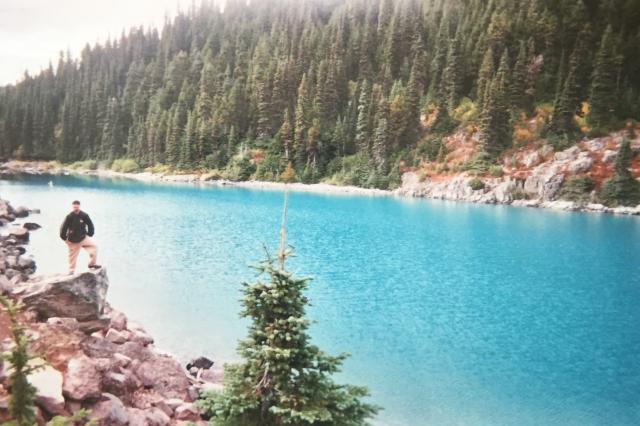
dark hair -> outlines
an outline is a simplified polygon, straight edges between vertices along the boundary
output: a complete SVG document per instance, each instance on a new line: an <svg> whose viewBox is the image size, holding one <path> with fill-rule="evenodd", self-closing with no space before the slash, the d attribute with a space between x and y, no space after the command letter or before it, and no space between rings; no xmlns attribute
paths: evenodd
<svg viewBox="0 0 640 426"><path fill-rule="evenodd" d="M80 205L80 201L76 200L75 199L72 203L72 205Z"/></svg>

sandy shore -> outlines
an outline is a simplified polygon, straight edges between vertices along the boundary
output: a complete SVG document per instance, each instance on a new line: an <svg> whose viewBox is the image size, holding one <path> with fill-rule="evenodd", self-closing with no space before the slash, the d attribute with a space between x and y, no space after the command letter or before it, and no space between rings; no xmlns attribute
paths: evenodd
<svg viewBox="0 0 640 426"><path fill-rule="evenodd" d="M130 173L118 172L104 169L92 170L73 169L50 162L34 162L10 161L0 165L3 174L17 174L22 173L33 174L78 175L133 179L146 182L185 183L225 187L234 187L263 190L282 191L286 189L290 191L322 194L341 195L387 196L394 195L392 191L352 186L341 186L324 183L307 184L301 183L290 183L259 181L233 181L222 179L216 179L212 175L204 173L200 174L177 174L142 172Z"/></svg>

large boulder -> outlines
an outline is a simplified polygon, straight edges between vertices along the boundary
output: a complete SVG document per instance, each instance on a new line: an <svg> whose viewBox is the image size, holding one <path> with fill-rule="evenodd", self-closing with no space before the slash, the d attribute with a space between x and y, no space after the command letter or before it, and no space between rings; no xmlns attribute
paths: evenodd
<svg viewBox="0 0 640 426"><path fill-rule="evenodd" d="M188 389L190 385L189 379L177 360L169 356L158 355L141 362L134 372L145 387L151 388L159 395L165 398L179 398L186 401L190 400Z"/></svg>
<svg viewBox="0 0 640 426"><path fill-rule="evenodd" d="M108 280L105 268L97 270L69 276L55 276L25 283L27 287L21 299L26 307L37 312L40 318L45 319L51 317L70 317L82 321L90 321L99 319L104 309L106 295L108 288Z"/></svg>

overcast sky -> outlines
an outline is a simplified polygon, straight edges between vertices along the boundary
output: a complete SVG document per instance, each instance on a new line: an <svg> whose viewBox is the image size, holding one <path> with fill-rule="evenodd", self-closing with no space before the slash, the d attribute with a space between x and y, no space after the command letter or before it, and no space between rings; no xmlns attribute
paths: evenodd
<svg viewBox="0 0 640 426"><path fill-rule="evenodd" d="M0 0L0 85L14 82L22 76L25 69L32 73L38 72L42 68L48 66L49 61L56 65L59 52L68 48L75 57L87 42L93 44L97 41L105 41L108 36L119 37L121 30L140 25L161 27L166 12L169 16L174 16L179 7L185 8L192 4L192 0Z"/></svg>

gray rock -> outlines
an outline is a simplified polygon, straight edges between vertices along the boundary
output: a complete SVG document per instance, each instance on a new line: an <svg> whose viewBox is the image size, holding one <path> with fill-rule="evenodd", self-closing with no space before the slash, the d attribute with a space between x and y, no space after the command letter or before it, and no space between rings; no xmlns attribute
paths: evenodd
<svg viewBox="0 0 640 426"><path fill-rule="evenodd" d="M39 224L31 222L27 222L23 224L23 228L24 228L30 231L40 229L41 227Z"/></svg>
<svg viewBox="0 0 640 426"><path fill-rule="evenodd" d="M587 172L592 168L593 164L593 160L589 157L582 157L584 158L579 158L573 161L567 166L567 170L573 174L577 174Z"/></svg>
<svg viewBox="0 0 640 426"><path fill-rule="evenodd" d="M20 270L24 271L28 270L35 271L36 267L36 264L34 259L30 256L20 256L17 263L17 268Z"/></svg>
<svg viewBox="0 0 640 426"><path fill-rule="evenodd" d="M101 394L101 377L97 367L92 359L84 355L80 355L71 359L68 363L67 371L64 375L63 394L67 397L74 400L81 401L99 398Z"/></svg>
<svg viewBox="0 0 640 426"><path fill-rule="evenodd" d="M29 240L29 230L20 226L13 226L9 231L9 236L14 238L17 242L28 242Z"/></svg>
<svg viewBox="0 0 640 426"><path fill-rule="evenodd" d="M28 216L30 211L29 210L28 208L23 206L20 206L15 209L14 213L17 218L23 218Z"/></svg>
<svg viewBox="0 0 640 426"><path fill-rule="evenodd" d="M580 150L577 146L573 146L563 151L559 152L557 152L554 156L554 157L556 161L570 161L575 160L578 156Z"/></svg>
<svg viewBox="0 0 640 426"><path fill-rule="evenodd" d="M551 200L556 196L564 180L564 176L559 169L558 165L543 163L532 170L531 174L525 181L523 188L525 192L534 196L534 198L540 198L546 200Z"/></svg>
<svg viewBox="0 0 640 426"><path fill-rule="evenodd" d="M41 318L48 318L54 316L75 318L79 321L87 321L99 319L103 311L108 287L108 280L105 268L99 270L68 276L57 276L29 282L27 293L22 296L23 303L29 308L36 311Z"/></svg>
<svg viewBox="0 0 640 426"><path fill-rule="evenodd" d="M521 161L522 165L529 168L538 165L542 160L540 154L536 151L530 153L523 156Z"/></svg>
<svg viewBox="0 0 640 426"><path fill-rule="evenodd" d="M104 393L102 400L90 408L91 413L90 418L98 420L99 426L127 426L129 422L129 417L126 409L121 400L112 394Z"/></svg>

